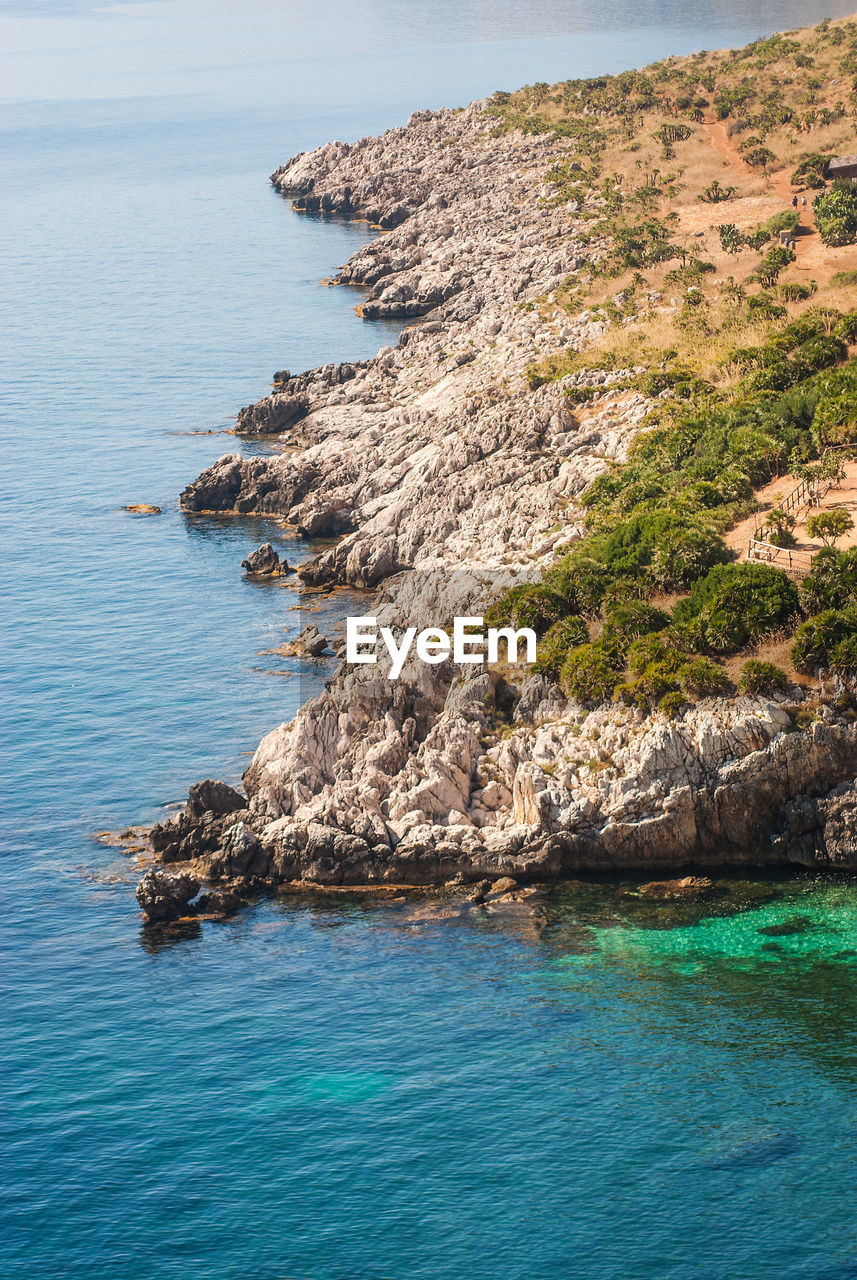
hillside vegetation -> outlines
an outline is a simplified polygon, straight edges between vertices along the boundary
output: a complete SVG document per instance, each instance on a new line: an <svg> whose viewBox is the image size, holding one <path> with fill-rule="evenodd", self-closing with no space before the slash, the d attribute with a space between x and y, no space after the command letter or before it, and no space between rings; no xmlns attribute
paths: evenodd
<svg viewBox="0 0 857 1280"><path fill-rule="evenodd" d="M610 324L597 346L553 355L528 369L530 387L559 381L584 367L647 369L628 381L657 403L626 460L595 482L584 496L588 534L535 585L516 588L496 607L495 618L535 627L542 636L540 664L583 702L615 698L670 711L687 701L734 687L752 693L784 687L787 673L757 654L760 644L787 637L792 674L857 668L857 550L836 551L835 543L850 527L845 514L810 525L821 537L810 575L798 583L773 564L735 561L722 535L757 506L754 491L779 476L829 482L837 485L857 434L857 185L829 179L831 160L857 150L857 23L848 20L770 37L736 51L706 52L614 76L495 94L488 107L498 137L512 129L569 139L567 156L546 173L547 202L565 208L594 251L595 265L535 304L546 322L585 310ZM794 519L775 510L767 520L769 541L787 547ZM572 402L592 393L569 387Z"/></svg>

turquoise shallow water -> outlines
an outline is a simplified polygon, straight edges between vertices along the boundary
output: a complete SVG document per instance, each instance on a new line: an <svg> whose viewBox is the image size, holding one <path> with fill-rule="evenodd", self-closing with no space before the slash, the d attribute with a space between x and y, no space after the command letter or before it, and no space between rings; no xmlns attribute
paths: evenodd
<svg viewBox="0 0 857 1280"><path fill-rule="evenodd" d="M3 616L2 976L0 1077L3 1154L0 1276L212 1280L434 1279L736 1280L857 1277L854 1163L857 1122L854 1002L857 896L852 885L802 879L733 890L703 907L656 910L613 887L558 890L539 920L417 920L408 904L264 901L233 922L169 940L140 931L129 863L91 839L94 832L154 818L206 773L237 780L256 741L324 677L262 653L296 625L290 586L249 584L239 570L248 549L280 531L261 522L183 521L174 500L185 483L236 441L224 432L240 406L265 391L271 370L371 355L396 332L356 321L351 294L317 286L366 236L366 229L299 219L266 185L269 170L302 146L383 129L423 104L462 101L501 85L604 70L814 17L804 5L775 4L748 20L736 5L612 7L600 14L552 4L539 31L520 5L505 3L397 15L395 50L375 8L342 17L329 51L323 11L299 8L309 61L296 62L297 34L276 76L234 56L221 93L162 96L145 79L162 54L156 43L112 47L116 66L133 55L143 98L10 102L3 118L3 573L8 605ZM44 26L27 67L51 68L61 37ZM159 518L133 518L120 507L143 500L164 508ZM40 4L40 20L92 7ZM359 35L359 58L342 54Z"/></svg>

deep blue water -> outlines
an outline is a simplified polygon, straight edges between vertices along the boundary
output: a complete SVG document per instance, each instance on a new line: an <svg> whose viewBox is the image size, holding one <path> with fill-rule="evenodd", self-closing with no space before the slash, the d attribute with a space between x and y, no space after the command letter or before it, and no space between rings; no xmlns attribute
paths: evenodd
<svg viewBox="0 0 857 1280"><path fill-rule="evenodd" d="M234 58L216 95L202 53L183 96L155 91L161 46L114 44L103 65L47 28L7 65L23 83L3 119L3 581L2 1015L3 1277L216 1280L461 1280L777 1280L857 1278L855 967L857 895L851 885L796 879L739 899L735 914L641 915L614 890L556 893L545 922L421 921L407 904L265 901L235 920L168 941L142 932L133 895L134 866L91 838L95 832L153 819L205 774L237 780L255 743L323 678L264 652L297 625L290 585L248 583L239 566L250 547L281 532L266 522L186 521L176 509L177 492L218 454L240 446L226 432L241 405L265 392L272 370L371 355L396 332L356 320L353 294L318 286L366 237L366 228L301 219L267 186L267 174L293 152L335 136L352 138L400 122L419 105L453 104L516 83L598 72L821 17L827 5L772 3L748 19L735 4L547 6L542 27L514 0L492 5L413 7L351 9L295 6L296 39L286 40L287 5L271 12L265 66ZM85 97L85 78L134 55L139 96ZM40 15L67 18L94 6L43 3ZM121 509L134 501L160 505L161 516L136 518ZM307 549L284 542L291 561Z"/></svg>

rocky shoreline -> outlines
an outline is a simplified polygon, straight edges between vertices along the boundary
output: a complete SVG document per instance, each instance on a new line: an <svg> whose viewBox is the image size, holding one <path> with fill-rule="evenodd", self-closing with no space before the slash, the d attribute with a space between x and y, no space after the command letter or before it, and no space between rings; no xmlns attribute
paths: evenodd
<svg viewBox="0 0 857 1280"><path fill-rule="evenodd" d="M295 157L272 175L272 183L303 212L367 219L385 232L351 257L334 282L363 289L362 316L415 321L372 360L276 376L274 393L240 412L237 434L277 437L292 448L273 457L224 456L180 495L183 511L282 516L304 537L337 540L297 569L305 585L382 588L380 607L400 623L482 609L498 584L532 577L581 535L580 493L614 460L621 460L653 403L627 385L633 370L586 370L533 389L525 374L534 360L597 340L605 321L585 311L573 318L549 305L564 279L585 276L605 245L583 233L575 205L546 200L545 170L575 155L570 140L511 133L497 142L482 102L460 111L418 112L402 128L352 144L334 143ZM464 679L452 665L407 667L399 682L342 665L321 695L263 739L244 778L246 795L209 780L192 789L186 812L151 832L157 868L146 875L137 896L149 920L177 918L206 883L203 910L234 909L242 888L298 881L330 886L541 881L586 872L660 872L727 865L857 868L857 737L850 688L840 679L814 692L796 687L774 697L706 698L676 717L613 705L587 710L545 677L484 668Z"/></svg>

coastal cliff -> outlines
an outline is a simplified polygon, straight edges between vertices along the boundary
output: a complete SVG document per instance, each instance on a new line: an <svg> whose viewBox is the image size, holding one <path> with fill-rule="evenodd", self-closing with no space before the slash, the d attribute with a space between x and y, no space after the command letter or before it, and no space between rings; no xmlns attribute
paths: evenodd
<svg viewBox="0 0 857 1280"><path fill-rule="evenodd" d="M640 393L610 390L623 382L622 372L584 371L570 381L597 391L583 415L572 411L563 384L531 392L525 371L546 352L584 345L601 335L605 324L585 314L544 320L532 305L598 255L598 244L580 244L569 210L545 208L545 169L569 144L522 137L496 143L482 103L460 111L419 112L401 129L348 146L337 142L288 162L271 180L302 209L370 218L392 228L352 256L335 282L369 289L359 308L364 317L427 317L403 331L397 345L360 364L330 365L279 381L276 392L239 414L238 434L281 432L300 452L272 458L223 457L183 492L183 510L281 515L308 536L346 535L299 570L305 583L373 586L400 570L543 560L577 537L573 521L557 529L558 515L612 459L621 457L649 407Z"/></svg>
<svg viewBox="0 0 857 1280"><path fill-rule="evenodd" d="M575 103L574 126L529 115L506 95L455 111L417 112L402 129L296 156L272 175L273 185L303 213L366 219L381 233L349 260L332 283L360 288L360 314L406 321L398 342L368 361L276 375L274 393L239 414L238 435L275 436L289 451L266 458L226 454L183 491L183 511L278 516L306 538L336 539L297 568L306 587L371 587L394 626L490 610L515 584L536 583L566 556L578 596L542 589L554 609L544 628L577 627L571 662L605 674L596 685L541 661L538 670L407 665L399 681L342 664L323 692L262 741L245 776L246 797L219 784L200 783L184 813L151 833L156 859L177 871L182 909L200 880L234 886L301 881L329 885L436 883L731 864L857 868L857 701L848 663L804 662L754 690L722 666L813 611L787 580L789 607L733 642L707 631L683 599L731 554L720 535L759 508L762 479L788 473L786 445L668 475L664 483L640 479L640 440L663 449L665 425L683 439L685 402L724 414L778 412L772 396L792 383L758 387L779 328L804 324L800 370L792 346L772 348L795 384L825 369L847 368L855 338L836 286L841 249L826 260L814 224L805 228L829 285L825 320L808 306L813 289L776 284L795 252L769 271L747 260L738 284L723 220L757 252L785 203L772 157L761 175L735 146L724 159L717 123L703 118L711 97L685 105L636 81L572 82L550 101ZM666 160L697 129L700 194L644 156L605 184L592 153L621 157L641 150L629 121L635 112L692 119L693 126L660 125L653 135ZM642 248L627 248L620 206L631 198L663 218ZM636 521L634 554L621 576L603 550L630 511ZM157 919L170 876L157 870L140 885L140 905ZM626 596L652 617L617 641L616 608ZM734 159L739 168L727 212L710 212L724 190L716 175ZM653 510L670 516L669 546L638 532ZM661 646L656 678L634 652L647 634ZM756 342L749 381L726 341ZM595 137L610 110L618 118L614 142ZM691 554L686 534L703 511L706 522ZM826 48L828 25L796 48ZM762 279L757 305L747 304L747 283ZM794 49L775 47L773 62L795 58ZM580 574L599 591L583 602ZM742 435L725 416L724 442ZM669 668L668 647L687 661ZM667 78L688 73L673 59Z"/></svg>

